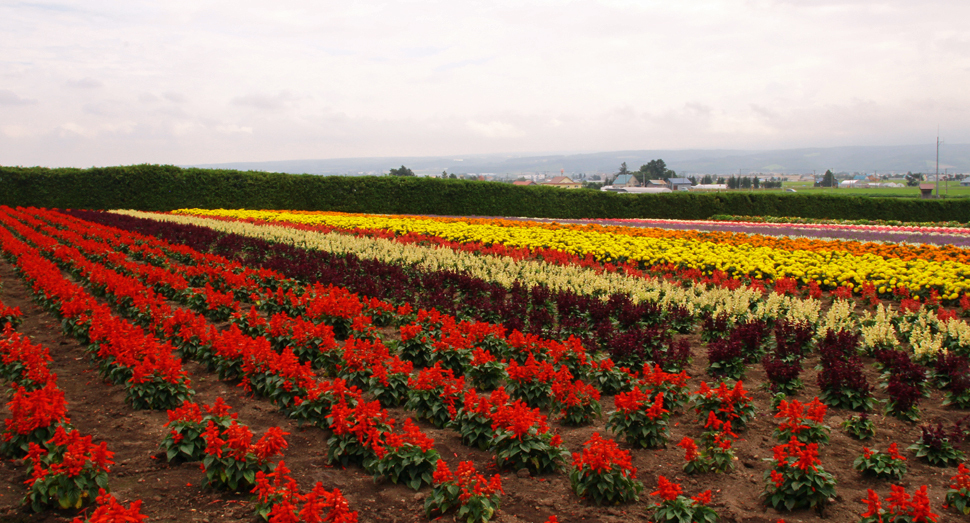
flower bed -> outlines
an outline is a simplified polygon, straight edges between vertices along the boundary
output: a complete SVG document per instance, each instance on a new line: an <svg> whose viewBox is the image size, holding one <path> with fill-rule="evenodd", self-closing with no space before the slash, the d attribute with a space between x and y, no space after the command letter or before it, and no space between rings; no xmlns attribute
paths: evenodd
<svg viewBox="0 0 970 523"><path fill-rule="evenodd" d="M329 448L339 448L331 467L348 455L347 470L314 471L308 459L295 475L304 488L289 488L289 473L264 474L261 511L297 514L316 499L334 499L332 489L308 490L307 474L323 473L340 483L339 490L354 508L373 506L372 497L388 507L408 507L410 517L424 513L428 469L406 465L433 449L455 470L458 460L473 459L476 468L486 478L498 473L504 493L471 475L468 490L480 487L483 495L472 518L493 510L526 520L545 521L554 512L560 521L591 519L620 521L622 510L654 518L658 502L692 508L711 507L723 516L738 520L764 513L764 504L754 499L766 483L760 482L754 491L750 479L771 466L759 459L770 455L771 415L781 406L783 429L794 436L821 426L822 415L846 417L851 412L831 406L826 414L817 401L805 417L793 403L807 404L820 393L815 365L820 362L815 344L820 340L830 367L857 357L865 377L876 384L875 359L861 340L822 334L835 326L859 327L837 306L815 319L813 342L802 346L789 326L763 335L730 334L748 323L731 321L720 327L714 317L704 330L711 338L736 336L745 347L740 353L757 361L760 351L782 358L798 353L804 358L802 390L790 390L783 406L759 386L767 377L757 364L745 370L744 385L707 383L705 350L699 332L671 337L692 347L693 358L666 368L652 365L626 371L575 343L538 334L506 333L500 325L487 326L396 303L389 308L365 298L290 280L282 274L260 276L253 268L115 231L101 241L93 238L107 232L50 214L23 215L21 223L49 232L51 240L35 238L51 257L63 263L78 257L135 277L144 288L169 293L170 316L133 298L147 293L120 292L128 284L93 266L83 274L93 274L116 305L141 319L212 370L200 369L263 398L279 407L279 413L325 428L322 438L338 437ZM580 451L595 431L605 435L608 418L576 414L571 422L568 410L591 404L569 394L590 385L601 387L599 400L607 412L655 408L652 421L663 419L670 434L652 450L629 449L631 465L651 495L615 508L597 508L595 502L581 503L566 478L571 470L564 451ZM421 365L409 370L403 357L406 342L431 365L468 375L469 381L446 394L443 380L438 398L450 398L439 407L449 414L442 430L419 420L420 430L436 442L432 448L408 429L394 429L389 421L419 414L405 407L369 406L348 382L367 390L389 390L381 400L390 403L414 387L397 388L391 376L419 375ZM811 456L806 449L788 448L774 471L783 476L815 467L836 473L838 502L816 501L831 519L856 521L861 510L852 500L866 497L851 460L863 453L863 445L838 429L826 434L832 443ZM504 374L514 361L522 385L548 386L542 411L510 400L503 387L486 399L469 389L471 367L503 362L486 381L501 387L510 384ZM941 410L942 386L952 387L963 378L958 360L940 363L914 352L911 363L940 371L928 374L919 413L926 423L954 412ZM929 499L943 500L953 471L930 473L914 451L908 452L907 481L928 485ZM918 439L919 428L895 425L879 411L871 412L879 438L889 436L902 447ZM708 452L712 464L697 468L686 485L681 450L692 451L687 442L679 449L668 443L693 438L695 453ZM235 311L221 331L210 330L209 296ZM912 369L903 362L879 356L880 367L911 382ZM935 324L924 309L905 315L910 332ZM232 276L221 276L219 270L251 273L242 297L233 292ZM193 311L188 290L208 286L213 290ZM809 502L792 505L798 519L815 520ZM639 390L645 401L616 402L615 393L633 394ZM303 363L286 346L298 343L305 348ZM405 484L419 479L419 500ZM925 505L909 501L904 510L923 511ZM778 518L787 517L787 499L780 502ZM303 376L303 365L326 378ZM365 419L383 419L386 427L360 422ZM888 392L873 389L873 399L884 400ZM542 399L542 395L531 390L520 397ZM325 323L333 335L311 329ZM924 446L934 446L934 436L920 440ZM552 376L543 376L544 363L552 368ZM381 520L381 512L368 512L370 518ZM620 310L615 321L630 321ZM853 381L833 381L841 389ZM204 476L195 468L192 483ZM368 323L359 314L374 314ZM783 342L797 348L778 349ZM430 391L440 384L429 379ZM687 397L695 399L685 411Z"/></svg>

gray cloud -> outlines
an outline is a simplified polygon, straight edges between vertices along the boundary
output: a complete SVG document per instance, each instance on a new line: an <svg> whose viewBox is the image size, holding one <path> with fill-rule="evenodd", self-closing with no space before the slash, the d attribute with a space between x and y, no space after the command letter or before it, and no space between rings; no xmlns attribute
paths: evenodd
<svg viewBox="0 0 970 523"><path fill-rule="evenodd" d="M293 104L298 98L287 91L283 91L274 95L262 94L251 94L233 98L230 102L233 105L243 107L249 107L267 111L277 111L287 108Z"/></svg>
<svg viewBox="0 0 970 523"><path fill-rule="evenodd" d="M68 86L80 89L95 89L99 88L104 87L104 83L100 80L93 78L85 77L77 80L69 80L66 82Z"/></svg>
<svg viewBox="0 0 970 523"><path fill-rule="evenodd" d="M32 105L37 103L37 100L25 98L18 95L12 91L4 89L0 89L0 105L13 106L17 106Z"/></svg>
<svg viewBox="0 0 970 523"><path fill-rule="evenodd" d="M188 98L184 95L177 92L173 92L168 92L162 93L162 97L171 102L180 104L188 101Z"/></svg>

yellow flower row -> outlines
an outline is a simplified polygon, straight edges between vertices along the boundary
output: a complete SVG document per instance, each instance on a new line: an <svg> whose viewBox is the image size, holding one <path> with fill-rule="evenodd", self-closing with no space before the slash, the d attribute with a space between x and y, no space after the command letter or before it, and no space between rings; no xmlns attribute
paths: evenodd
<svg viewBox="0 0 970 523"><path fill-rule="evenodd" d="M342 254L352 253L362 258L415 266L428 270L444 269L465 271L474 276L509 287L517 280L527 285L540 284L555 289L569 289L587 295L602 296L618 292L627 293L634 300L658 303L663 307L682 306L693 312L703 310L726 315L738 322L751 318L775 319L783 317L791 321L804 321L818 326L817 332L845 330L861 333L865 348L899 348L905 340L920 359L932 358L939 350L970 349L970 326L963 320L940 320L928 309L922 309L917 318L880 305L875 314L864 312L861 317L856 314L851 301L837 300L823 316L820 301L770 294L764 297L749 289L730 290L718 287L696 286L684 288L664 280L637 278L573 267L564 267L533 261L517 261L503 256L481 256L441 247L424 247L377 239L334 233L308 232L282 226L253 225L248 223L208 219L200 217L163 215L130 211L117 212L145 218L204 226L226 232Z"/></svg>
<svg viewBox="0 0 970 523"><path fill-rule="evenodd" d="M597 271L576 266L550 264L539 261L521 261L505 256L484 256L442 247L429 247L402 243L384 239L300 230L285 226L257 225L244 222L219 220L189 215L170 215L132 211L115 211L132 216L209 227L215 230L339 254L353 254L363 259L370 259L387 263L414 266L427 270L449 270L466 272L472 276L508 287L517 281L525 285L544 285L553 290L570 290L579 294L604 297L617 293L627 294L634 302L652 302L666 308L680 306L693 313L702 310L726 315L739 321L749 318L773 319L785 316L794 321L818 322L820 315L820 302L773 294L763 299L760 292L747 289L731 290L719 287L698 285L686 288L663 279L630 277L618 273Z"/></svg>
<svg viewBox="0 0 970 523"><path fill-rule="evenodd" d="M910 260L867 254L860 255L842 251L789 250L745 244L728 245L686 238L632 236L583 228L557 229L542 227L508 227L486 223L470 223L453 220L330 213L305 213L280 211L180 209L178 214L264 220L273 222L328 226L349 229L358 228L381 229L401 234L413 232L441 237L455 242L478 242L534 249L550 248L582 256L590 254L600 260L631 260L648 265L670 263L685 269L698 269L709 275L715 270L762 279L794 278L804 283L815 281L830 288L843 285L853 288L872 282L883 293L901 285L915 291L935 289L946 299L955 299L969 289L970 265L954 261Z"/></svg>

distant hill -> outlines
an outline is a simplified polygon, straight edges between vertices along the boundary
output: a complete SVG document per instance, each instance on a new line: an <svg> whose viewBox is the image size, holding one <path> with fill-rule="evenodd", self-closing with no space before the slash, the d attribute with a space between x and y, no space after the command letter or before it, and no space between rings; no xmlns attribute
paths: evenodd
<svg viewBox="0 0 970 523"><path fill-rule="evenodd" d="M354 158L257 162L233 162L190 166L198 167L332 175L352 175L377 174L404 165L421 174L459 173L484 173L517 175L532 173L557 173L562 169L568 174L615 173L623 161L631 171L653 159L662 158L669 168L680 174L729 174L770 173L799 174L825 171L877 173L933 172L935 167L935 144L898 146L863 146L754 151L744 150L712 150L708 149L619 151L575 154L533 155L473 155L467 156ZM947 169L951 173L970 173L970 144L944 144L940 150L940 171Z"/></svg>

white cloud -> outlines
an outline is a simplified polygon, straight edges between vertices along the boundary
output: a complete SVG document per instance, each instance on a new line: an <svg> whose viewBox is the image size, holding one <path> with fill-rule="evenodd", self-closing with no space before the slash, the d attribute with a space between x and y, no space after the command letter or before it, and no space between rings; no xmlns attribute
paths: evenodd
<svg viewBox="0 0 970 523"><path fill-rule="evenodd" d="M526 135L524 132L513 125L504 122L496 121L490 121L485 123L472 120L467 123L467 127L475 133L488 138L518 138Z"/></svg>
<svg viewBox="0 0 970 523"><path fill-rule="evenodd" d="M0 3L0 106L3 110L0 164L99 165L145 161L187 163L325 157L624 149L729 147L748 148L909 143L933 135L939 122L950 143L970 142L970 102L964 87L970 80L970 44L963 22L970 18L970 4L963 0L699 0L692 2L601 0L533 0L377 2L254 1L162 2L103 0L81 3L70 0L59 4Z"/></svg>
<svg viewBox="0 0 970 523"><path fill-rule="evenodd" d="M283 91L274 95L269 95L260 93L247 95L236 97L231 100L232 105L248 107L269 111L277 111L291 106L297 98L287 91Z"/></svg>
<svg viewBox="0 0 970 523"><path fill-rule="evenodd" d="M188 101L188 98L184 95L177 92L173 92L169 91L162 94L162 97L171 102L176 103L184 103Z"/></svg>
<svg viewBox="0 0 970 523"><path fill-rule="evenodd" d="M253 127L243 127L235 125L221 125L216 127L217 131L224 134L247 134L251 135L253 132Z"/></svg>
<svg viewBox="0 0 970 523"><path fill-rule="evenodd" d="M80 79L74 80L68 80L66 83L68 86L80 89L95 89L99 88L104 87L104 83L96 78L85 77Z"/></svg>

